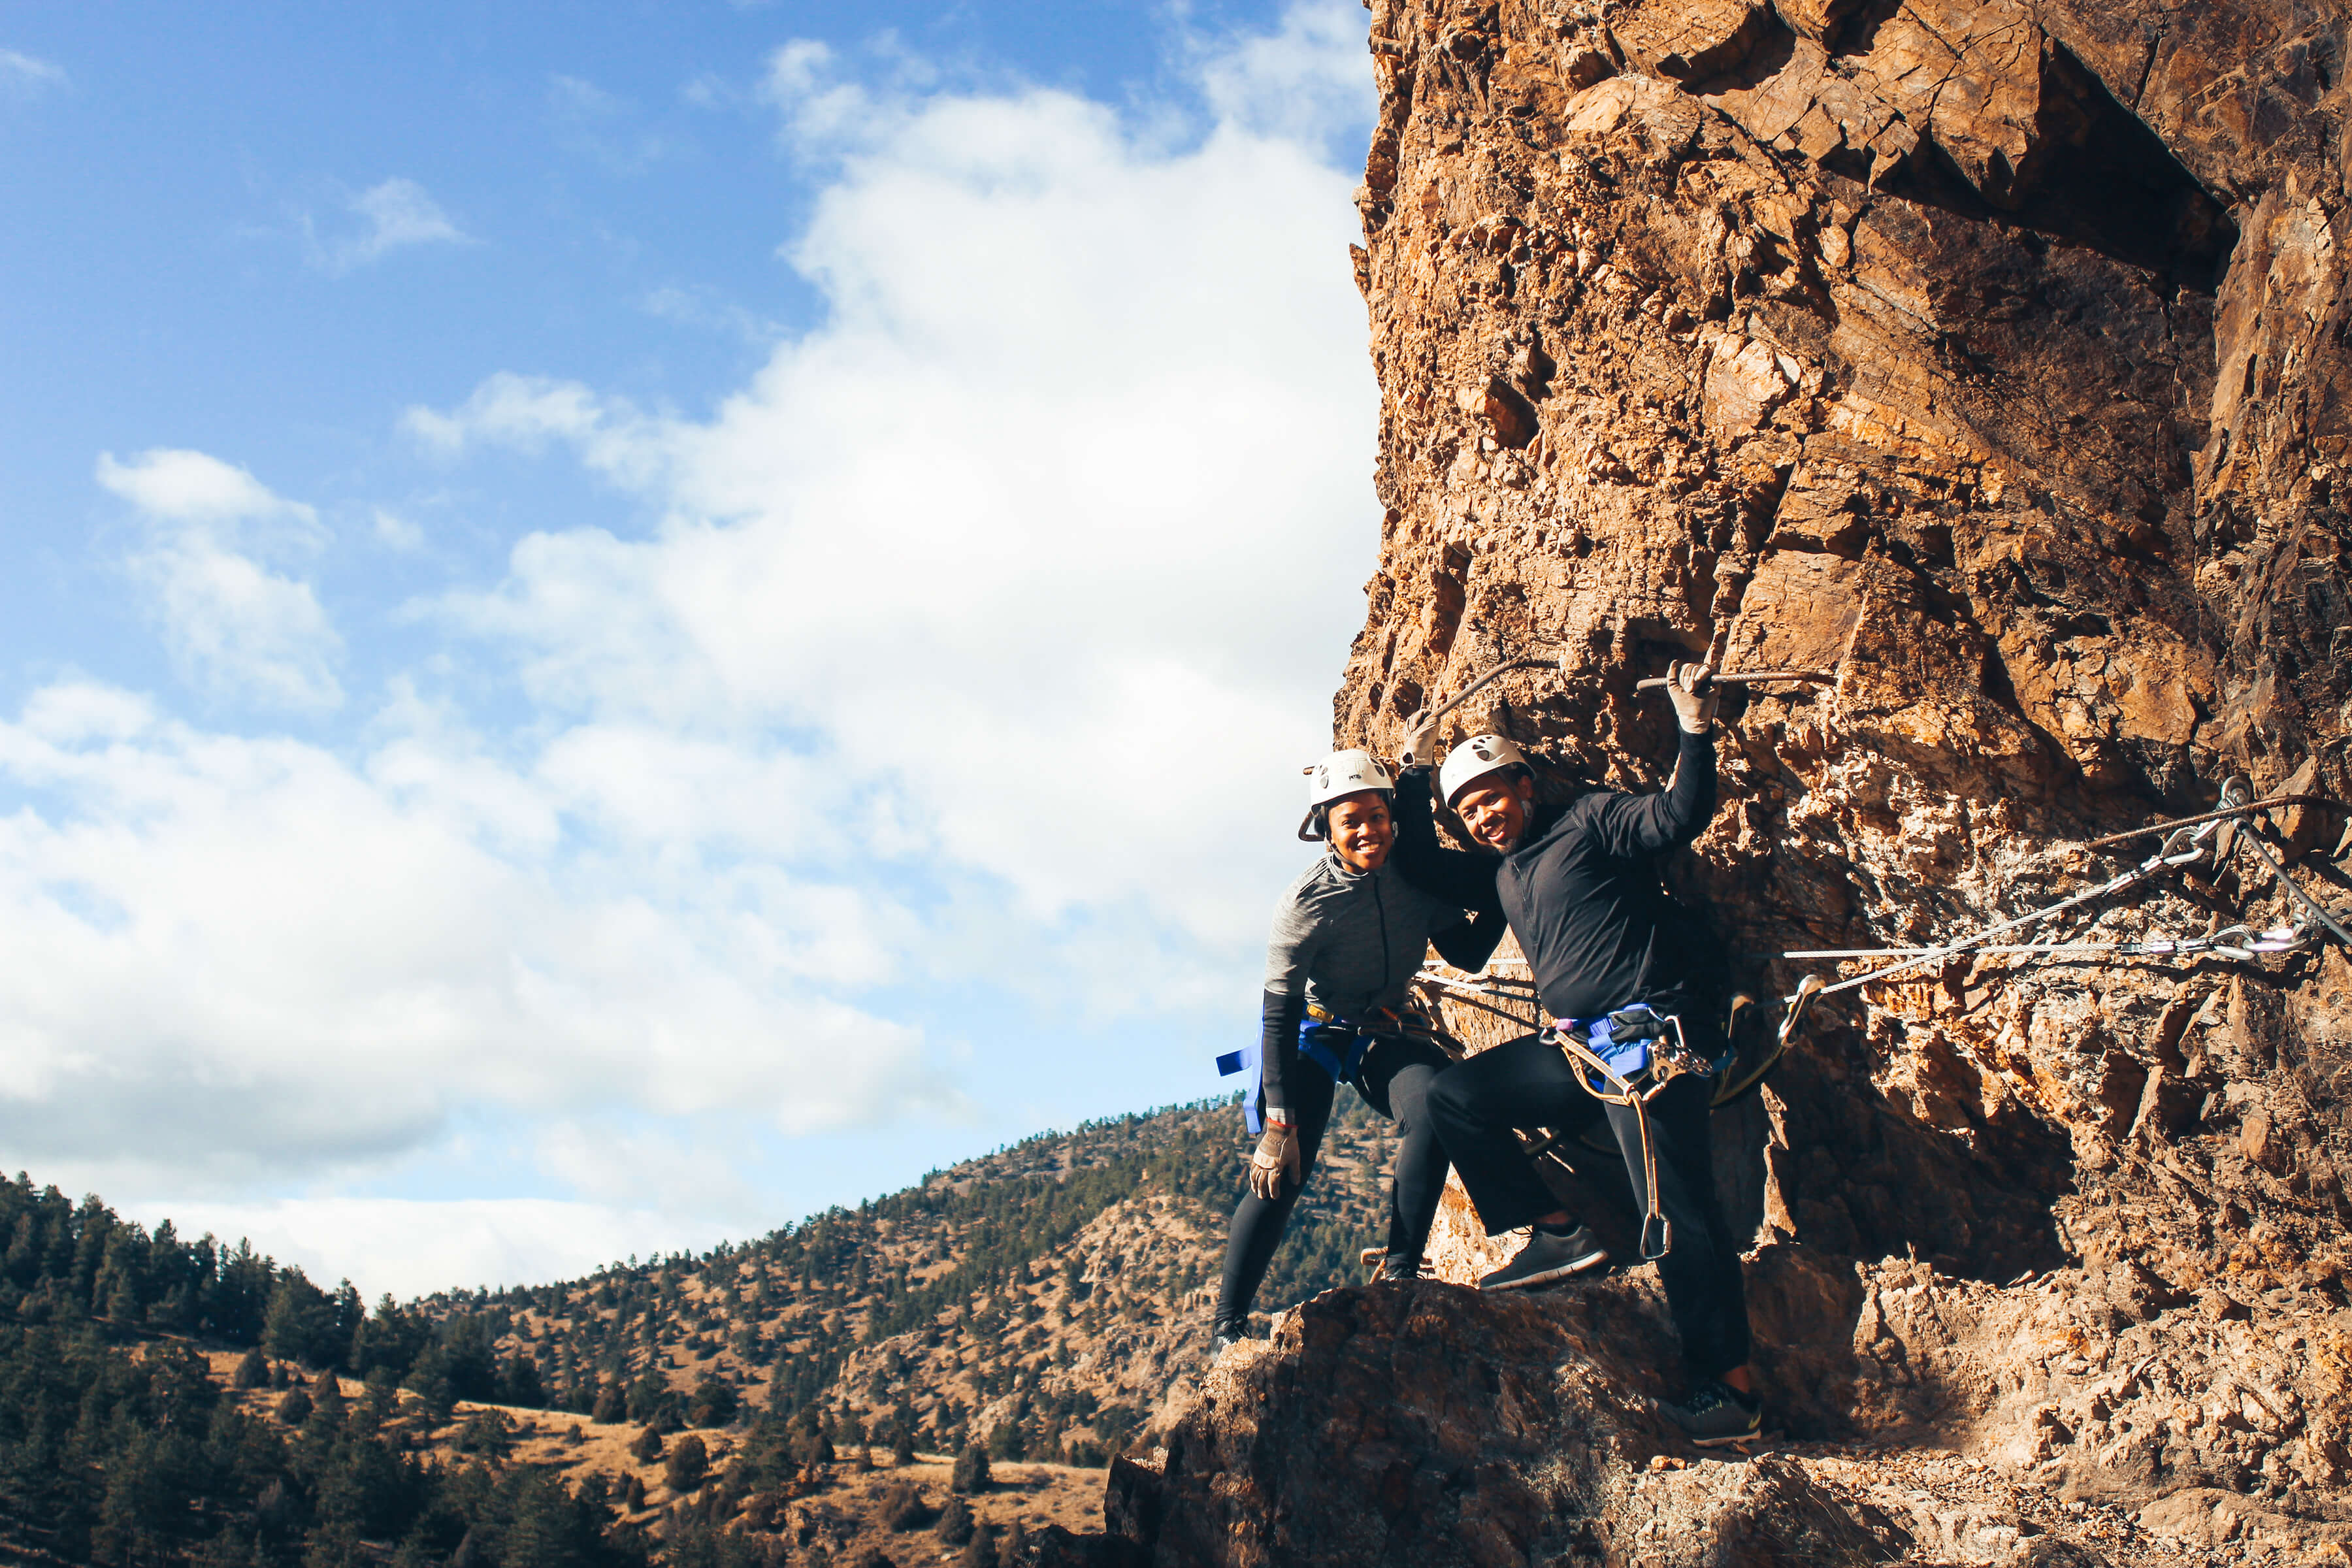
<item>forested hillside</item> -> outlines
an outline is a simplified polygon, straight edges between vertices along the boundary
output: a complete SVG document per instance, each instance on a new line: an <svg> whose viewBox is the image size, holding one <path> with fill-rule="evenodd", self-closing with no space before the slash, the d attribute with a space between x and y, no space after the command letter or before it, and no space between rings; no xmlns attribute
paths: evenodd
<svg viewBox="0 0 2352 1568"><path fill-rule="evenodd" d="M881 1494L853 1486L873 1458L982 1452L995 1460L1101 1465L1198 1353L1245 1143L1230 1103L1118 1118L1033 1139L855 1209L835 1210L752 1241L611 1268L577 1280L364 1305L348 1282L331 1291L251 1249L122 1221L94 1196L77 1203L21 1175L0 1191L0 1546L36 1559L73 1562L593 1563L661 1561L814 1562L855 1539ZM1387 1127L1347 1094L1320 1173L1259 1304L1275 1309L1359 1276L1356 1249L1378 1241ZM839 1483L829 1538L812 1533L809 1499Z"/></svg>

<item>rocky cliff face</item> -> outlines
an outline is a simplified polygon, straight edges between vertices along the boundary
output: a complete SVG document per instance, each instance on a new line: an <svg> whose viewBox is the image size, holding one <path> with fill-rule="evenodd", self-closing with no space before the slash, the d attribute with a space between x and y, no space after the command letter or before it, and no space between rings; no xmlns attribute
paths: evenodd
<svg viewBox="0 0 2352 1568"><path fill-rule="evenodd" d="M1633 684L1721 638L1731 667L1823 669L1833 686L1774 689L1727 716L1720 815L1674 877L1718 929L1741 984L1785 994L1810 965L1760 954L1940 941L2105 880L2157 843L2090 849L2096 836L2211 805L2225 777L2345 798L2352 689L2344 466L2352 433L2342 9L2259 0L2200 5L1927 0L1372 0L1369 47L1381 94L1355 259L1383 395L1376 482L1386 513L1367 616L1335 707L1338 742L1394 748L1408 716L1510 658L1559 661L1486 688L1454 730L1503 729L1539 756L1548 785L1661 784L1672 716ZM1722 1175L1759 1247L1751 1272L1764 1376L1792 1437L1817 1445L1662 1511L1635 1484L1677 1453L1640 1404L1673 1363L1640 1270L1571 1301L1500 1308L1439 1289L1324 1299L1172 1421L1158 1467L1120 1469L1113 1521L1161 1563L1861 1560L1909 1546L1975 1562L2260 1539L2311 1550L2332 1534L2352 1461L2352 1337L2343 1235L2352 1163L2352 963L2330 942L2270 957L1959 961L1844 994L1751 1110L1724 1120ZM2347 910L2342 816L2280 811L2234 846L2033 934L2100 942L2301 919L2259 847L2320 900ZM1861 1443L1961 1455L1915 1506L1840 1491L1832 1458ZM2037 1525L2018 1497L2076 1510ZM1613 1177L1579 1173L1597 1213Z"/></svg>

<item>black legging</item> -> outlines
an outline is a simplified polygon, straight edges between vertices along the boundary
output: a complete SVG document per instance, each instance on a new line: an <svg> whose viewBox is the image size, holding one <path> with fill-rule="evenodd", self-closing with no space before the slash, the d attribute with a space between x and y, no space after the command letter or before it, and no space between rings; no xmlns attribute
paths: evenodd
<svg viewBox="0 0 2352 1568"><path fill-rule="evenodd" d="M1419 1259L1442 1194L1449 1164L1426 1115L1426 1098L1438 1075L1452 1063L1435 1048L1415 1041L1381 1037L1370 1043L1354 1080L1370 1105L1396 1121L1399 1140L1391 1172L1388 1252ZM1336 1090L1332 1079L1312 1061L1301 1056L1285 1090L1299 1139L1300 1180L1276 1199L1265 1199L1245 1191L1233 1216L1215 1321L1222 1326L1245 1321L1291 1213L1314 1167Z"/></svg>
<svg viewBox="0 0 2352 1568"><path fill-rule="evenodd" d="M1429 1113L1490 1237L1531 1223L1560 1204L1522 1156L1507 1130L1540 1128L1565 1134L1591 1127L1606 1116L1628 1170L1636 1205L1646 1207L1647 1196L1635 1120L1630 1107L1605 1106L1583 1089L1561 1050L1542 1036L1528 1036L1489 1049L1449 1068L1429 1096ZM1720 1210L1713 1176L1709 1079L1687 1075L1671 1083L1646 1105L1657 1165L1659 1206L1672 1227L1671 1249L1657 1261L1660 1278L1692 1372L1697 1377L1716 1376L1746 1362L1750 1347L1738 1247Z"/></svg>

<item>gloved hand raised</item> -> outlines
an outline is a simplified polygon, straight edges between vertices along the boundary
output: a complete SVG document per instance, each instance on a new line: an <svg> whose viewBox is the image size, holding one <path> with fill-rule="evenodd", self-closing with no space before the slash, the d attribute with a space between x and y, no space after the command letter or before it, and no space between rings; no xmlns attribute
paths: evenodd
<svg viewBox="0 0 2352 1568"><path fill-rule="evenodd" d="M1301 1158L1297 1128L1287 1122L1268 1118L1257 1147L1251 1159L1248 1177L1251 1192L1262 1199L1279 1199L1288 1186L1295 1185L1300 1181Z"/></svg>
<svg viewBox="0 0 2352 1568"><path fill-rule="evenodd" d="M1684 731L1702 735L1709 731L1719 703L1719 694L1713 683L1714 666L1712 657L1706 661L1670 664L1665 689Z"/></svg>
<svg viewBox="0 0 2352 1568"><path fill-rule="evenodd" d="M1437 727L1428 717L1429 710L1423 708L1406 721L1406 733L1397 759L1402 767L1424 766L1433 765Z"/></svg>
<svg viewBox="0 0 2352 1568"><path fill-rule="evenodd" d="M1712 682L1713 668L1711 661L1672 664L1669 668L1666 689L1683 730L1695 734L1705 734L1711 726L1720 698Z"/></svg>

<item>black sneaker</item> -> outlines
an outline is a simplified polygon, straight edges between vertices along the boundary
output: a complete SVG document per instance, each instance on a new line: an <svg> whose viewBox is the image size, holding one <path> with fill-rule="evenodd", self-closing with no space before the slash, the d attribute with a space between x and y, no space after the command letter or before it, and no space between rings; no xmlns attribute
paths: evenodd
<svg viewBox="0 0 2352 1568"><path fill-rule="evenodd" d="M1372 1275L1372 1281L1376 1283L1397 1283L1411 1282L1423 1277L1426 1266L1422 1258L1405 1254L1387 1253L1382 1256Z"/></svg>
<svg viewBox="0 0 2352 1568"><path fill-rule="evenodd" d="M1478 1287L1483 1290L1503 1290L1532 1287L1590 1269L1606 1262L1609 1255L1588 1226L1580 1226L1567 1235L1555 1235L1538 1228L1507 1266L1481 1277Z"/></svg>
<svg viewBox="0 0 2352 1568"><path fill-rule="evenodd" d="M1696 1447L1708 1447L1746 1443L1760 1438L1764 1428L1761 1402L1712 1378L1698 1387L1682 1405L1666 1404L1662 1407Z"/></svg>
<svg viewBox="0 0 2352 1568"><path fill-rule="evenodd" d="M1248 1318L1217 1319L1212 1326L1209 1347L1209 1359L1213 1362L1235 1344L1255 1337Z"/></svg>

